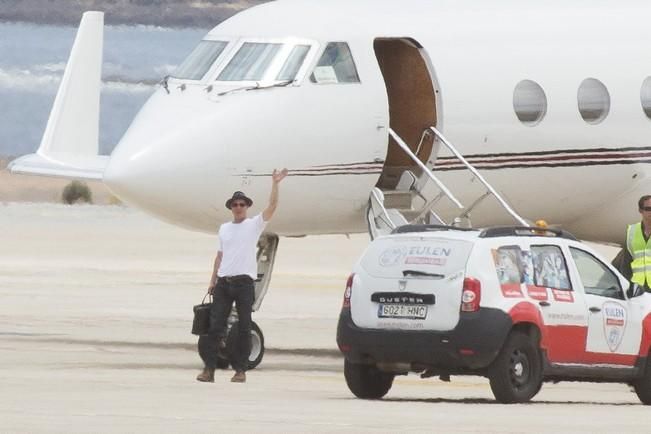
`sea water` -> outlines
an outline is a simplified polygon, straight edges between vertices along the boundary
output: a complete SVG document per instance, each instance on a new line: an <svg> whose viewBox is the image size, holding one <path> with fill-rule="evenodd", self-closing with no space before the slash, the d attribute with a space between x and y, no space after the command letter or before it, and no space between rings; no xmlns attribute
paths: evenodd
<svg viewBox="0 0 651 434"><path fill-rule="evenodd" d="M76 33L76 27L41 25L23 23L0 23L0 156L18 156L32 152L38 148ZM139 109L155 89L161 79L172 71L190 52L207 31L206 29L174 29L150 26L106 26L104 35L103 84L101 94L100 133L100 153L109 155Z"/></svg>

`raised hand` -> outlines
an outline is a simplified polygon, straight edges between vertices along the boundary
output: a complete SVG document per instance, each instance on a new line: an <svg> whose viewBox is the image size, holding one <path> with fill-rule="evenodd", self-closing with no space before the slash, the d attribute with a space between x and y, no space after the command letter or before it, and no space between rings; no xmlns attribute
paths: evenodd
<svg viewBox="0 0 651 434"><path fill-rule="evenodd" d="M275 168L272 174L272 179L274 183L278 183L282 181L288 174L288 169L284 168L283 169L279 171Z"/></svg>
<svg viewBox="0 0 651 434"><path fill-rule="evenodd" d="M272 185L269 203L268 207L263 211L262 216L265 222L269 221L272 217L276 209L278 203L279 189L279 184L288 174L288 170L285 168L281 170L274 169L272 175Z"/></svg>

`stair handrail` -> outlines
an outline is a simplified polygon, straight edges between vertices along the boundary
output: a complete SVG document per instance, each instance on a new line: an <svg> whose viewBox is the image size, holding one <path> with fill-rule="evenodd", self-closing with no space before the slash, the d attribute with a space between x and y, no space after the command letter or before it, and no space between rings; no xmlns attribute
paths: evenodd
<svg viewBox="0 0 651 434"><path fill-rule="evenodd" d="M379 197L377 192L377 188L371 189L371 197L375 200L376 204L380 207L381 213L381 217L385 223L389 225L392 229L396 229L397 225L394 223L389 215L387 210L383 203L383 200ZM371 203L371 212L373 208Z"/></svg>
<svg viewBox="0 0 651 434"><path fill-rule="evenodd" d="M414 153L417 157L419 155L424 142L426 138L427 137L431 135L432 133L429 129L425 129L421 135L421 137L417 147Z"/></svg>
<svg viewBox="0 0 651 434"><path fill-rule="evenodd" d="M475 167L470 164L463 156L446 138L440 131L433 126L427 128L435 134L435 135L450 151L483 185L497 200L508 213L523 226L529 226L529 223L516 212L511 207L505 200L484 178Z"/></svg>
<svg viewBox="0 0 651 434"><path fill-rule="evenodd" d="M424 172L432 181L436 183L440 190L444 192L447 197L460 209L464 208L460 202L452 193L432 172L413 152L409 147L393 129L389 128L389 134L403 150Z"/></svg>

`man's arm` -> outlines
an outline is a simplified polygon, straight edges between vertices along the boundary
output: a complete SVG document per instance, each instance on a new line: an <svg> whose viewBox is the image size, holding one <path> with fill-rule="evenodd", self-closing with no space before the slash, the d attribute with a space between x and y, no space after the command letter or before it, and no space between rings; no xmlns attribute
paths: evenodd
<svg viewBox="0 0 651 434"><path fill-rule="evenodd" d="M629 280L632 278L632 271L631 267L632 257L625 246L617 255L613 260L611 264L626 278Z"/></svg>
<svg viewBox="0 0 651 434"><path fill-rule="evenodd" d="M274 169L272 176L272 187L269 202L269 204L262 214L263 219L266 223L272 218L274 214L278 204L279 188L279 183L286 177L288 173L288 169L283 169L279 172Z"/></svg>
<svg viewBox="0 0 651 434"><path fill-rule="evenodd" d="M212 294L217 281L218 276L218 272L222 259L223 255L223 251L219 251L216 256L214 261L214 265L212 275L210 281L208 292Z"/></svg>

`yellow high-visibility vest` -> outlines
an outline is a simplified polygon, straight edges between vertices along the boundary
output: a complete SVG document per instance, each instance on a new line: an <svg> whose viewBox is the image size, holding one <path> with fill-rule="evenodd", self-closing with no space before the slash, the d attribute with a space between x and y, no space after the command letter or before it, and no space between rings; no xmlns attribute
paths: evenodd
<svg viewBox="0 0 651 434"><path fill-rule="evenodd" d="M631 281L641 285L647 285L651 287L651 236L648 242L645 240L641 223L637 223L628 226L627 233L627 248L632 258L631 266L632 272L632 276Z"/></svg>

